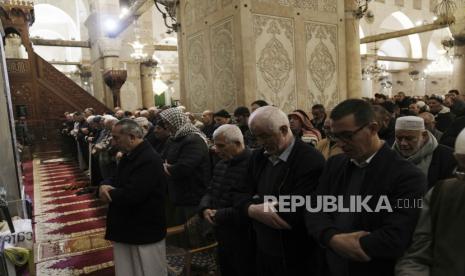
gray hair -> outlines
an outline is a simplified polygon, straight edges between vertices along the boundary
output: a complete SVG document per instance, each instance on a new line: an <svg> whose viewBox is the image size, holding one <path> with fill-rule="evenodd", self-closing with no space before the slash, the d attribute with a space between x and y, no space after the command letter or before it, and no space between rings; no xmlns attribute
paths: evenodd
<svg viewBox="0 0 465 276"><path fill-rule="evenodd" d="M152 123L145 117L139 117L134 119L134 121L143 129L144 135L145 136L148 132L148 130L152 127Z"/></svg>
<svg viewBox="0 0 465 276"><path fill-rule="evenodd" d="M244 139L241 130L236 125L228 124L224 124L216 129L213 134L213 140L215 140L219 135L223 134L227 143L232 143L237 142L241 144L242 145L244 145Z"/></svg>
<svg viewBox="0 0 465 276"><path fill-rule="evenodd" d="M120 133L134 136L141 139L144 137L143 131L142 129L137 123L130 119L122 119L115 124L114 127L121 126Z"/></svg>
<svg viewBox="0 0 465 276"><path fill-rule="evenodd" d="M252 128L252 125L258 122L262 123L267 124L269 129L276 133L280 131L280 127L285 126L290 127L288 116L284 112L278 108L273 106L264 106L256 109L251 115L248 122L250 128Z"/></svg>

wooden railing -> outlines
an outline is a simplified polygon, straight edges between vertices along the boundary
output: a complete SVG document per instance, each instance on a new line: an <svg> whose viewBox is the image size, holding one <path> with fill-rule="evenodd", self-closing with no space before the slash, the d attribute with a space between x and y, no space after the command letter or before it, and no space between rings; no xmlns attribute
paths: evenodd
<svg viewBox="0 0 465 276"><path fill-rule="evenodd" d="M52 65L36 54L35 54L38 70L38 79L40 84L70 104L76 107L76 110L82 110L87 107L92 107L100 114L110 110L106 106L78 85L72 80L58 70Z"/></svg>

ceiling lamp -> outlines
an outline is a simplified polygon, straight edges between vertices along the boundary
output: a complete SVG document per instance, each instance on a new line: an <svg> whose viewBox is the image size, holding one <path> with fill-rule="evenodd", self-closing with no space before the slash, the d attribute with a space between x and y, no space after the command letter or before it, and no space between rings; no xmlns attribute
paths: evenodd
<svg viewBox="0 0 465 276"><path fill-rule="evenodd" d="M136 35L136 40L133 42L127 44L131 45L134 51L134 52L130 54L131 58L135 59L136 60L144 60L147 56L147 54L143 52L143 50L146 44L139 41L139 37L137 36Z"/></svg>
<svg viewBox="0 0 465 276"><path fill-rule="evenodd" d="M165 25L168 29L167 33L169 34L173 32L177 32L178 31L181 24L177 22L176 15L176 10L178 3L179 5L179 0L154 0L154 4L157 9L162 15L164 22ZM161 6L163 5L164 9L163 11ZM202 0L200 1L204 1L206 0Z"/></svg>
<svg viewBox="0 0 465 276"><path fill-rule="evenodd" d="M455 23L455 19L454 12L456 11L457 7L455 0L439 0L438 4L435 6L433 11L436 16L438 17L438 21L442 24L446 24L449 25Z"/></svg>
<svg viewBox="0 0 465 276"><path fill-rule="evenodd" d="M447 51L443 50L439 50L438 52L439 54L438 58L428 65L424 72L427 75L451 75L453 71L453 64L451 60L447 54Z"/></svg>

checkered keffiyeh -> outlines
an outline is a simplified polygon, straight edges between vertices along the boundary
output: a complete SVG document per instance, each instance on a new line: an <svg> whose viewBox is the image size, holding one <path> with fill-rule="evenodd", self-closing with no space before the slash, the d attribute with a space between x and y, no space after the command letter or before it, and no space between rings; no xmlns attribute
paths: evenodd
<svg viewBox="0 0 465 276"><path fill-rule="evenodd" d="M170 108L165 110L160 113L160 117L165 120L170 124L176 129L176 133L175 133L173 138L175 139L186 136L192 133L199 135L206 143L206 138L204 134L197 128L191 123L186 114L183 113L181 109L177 108Z"/></svg>

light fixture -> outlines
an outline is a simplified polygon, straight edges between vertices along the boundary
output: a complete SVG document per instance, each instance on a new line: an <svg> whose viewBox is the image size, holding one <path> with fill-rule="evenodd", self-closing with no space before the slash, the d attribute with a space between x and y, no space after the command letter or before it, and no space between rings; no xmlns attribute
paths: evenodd
<svg viewBox="0 0 465 276"><path fill-rule="evenodd" d="M355 18L359 19L363 18L366 14L370 15L368 12L368 3L372 0L356 0L357 7L353 12L353 14Z"/></svg>
<svg viewBox="0 0 465 276"><path fill-rule="evenodd" d="M129 11L130 10L126 7L123 7L121 10L121 12L119 16L120 19L127 15Z"/></svg>
<svg viewBox="0 0 465 276"><path fill-rule="evenodd" d="M141 61L147 58L147 54L143 52L144 48L147 44L143 43L140 42L139 27L137 20L134 23L134 27L135 41L128 43L132 47L134 52L130 54L131 58L132 58L138 61Z"/></svg>
<svg viewBox="0 0 465 276"><path fill-rule="evenodd" d="M178 31L181 24L177 22L176 15L176 10L178 3L179 5L179 0L154 0L154 4L157 9L162 15L164 22L165 25L168 29L167 33L169 34L173 32L177 32ZM163 6L164 10L163 11L161 6Z"/></svg>
<svg viewBox="0 0 465 276"><path fill-rule="evenodd" d="M116 31L116 30L118 26L117 22L113 19L109 18L105 20L104 25L105 29L109 32L113 32Z"/></svg>
<svg viewBox="0 0 465 276"><path fill-rule="evenodd" d="M417 20L419 21L416 21L415 25L417 26L421 26L423 23L423 21L421 20Z"/></svg>
<svg viewBox="0 0 465 276"><path fill-rule="evenodd" d="M376 46L376 42L375 45L373 49L374 52L372 56L373 56L373 60L371 61L372 62L368 61L368 65L363 68L362 69L362 78L365 80L379 79L381 77L385 77L389 75L387 71L387 66L381 62L378 62L378 49Z"/></svg>
<svg viewBox="0 0 465 276"><path fill-rule="evenodd" d="M451 75L453 71L453 64L451 60L448 55L448 52L445 50L440 50L438 51L439 55L438 58L428 65L424 72L427 75Z"/></svg>
<svg viewBox="0 0 465 276"><path fill-rule="evenodd" d="M439 0L438 4L435 6L433 11L434 13L438 18L441 24L447 24L449 25L455 23L455 18L454 14L457 8L457 6L455 2L455 0Z"/></svg>
<svg viewBox="0 0 465 276"><path fill-rule="evenodd" d="M136 36L136 40L127 44L131 45L134 51L134 52L130 54L131 58L135 59L136 60L142 60L146 58L147 56L147 54L143 52L143 50L146 44L139 41L139 36Z"/></svg>

